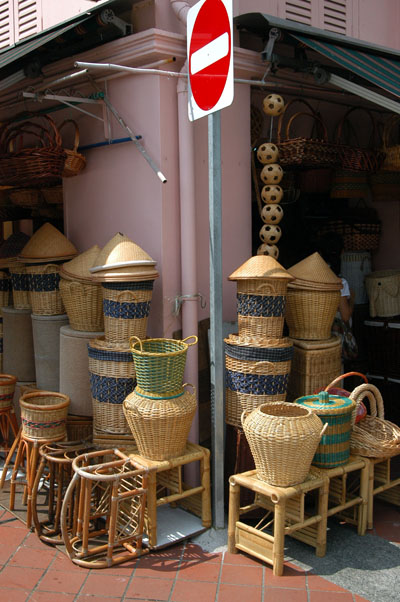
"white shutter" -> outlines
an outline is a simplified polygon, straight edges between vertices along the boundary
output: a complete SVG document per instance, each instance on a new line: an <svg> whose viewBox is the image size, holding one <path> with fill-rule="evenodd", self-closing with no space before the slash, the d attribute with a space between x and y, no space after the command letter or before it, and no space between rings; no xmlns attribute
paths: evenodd
<svg viewBox="0 0 400 602"><path fill-rule="evenodd" d="M15 40L14 34L13 15L13 0L0 0L0 48L4 48L14 44Z"/></svg>
<svg viewBox="0 0 400 602"><path fill-rule="evenodd" d="M312 25L312 0L285 0L284 13L283 18L305 24Z"/></svg>
<svg viewBox="0 0 400 602"><path fill-rule="evenodd" d="M348 15L349 9L348 4L349 4L348 0L324 0L323 6L322 27L325 30L345 35L349 32L347 30L348 24Z"/></svg>
<svg viewBox="0 0 400 602"><path fill-rule="evenodd" d="M18 0L15 7L16 11L15 20L15 29L16 41L35 34L39 32L38 5L38 0Z"/></svg>

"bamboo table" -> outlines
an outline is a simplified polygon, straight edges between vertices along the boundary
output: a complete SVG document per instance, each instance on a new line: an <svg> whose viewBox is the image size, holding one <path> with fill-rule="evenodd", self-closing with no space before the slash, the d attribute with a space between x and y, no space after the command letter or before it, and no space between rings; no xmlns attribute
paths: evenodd
<svg viewBox="0 0 400 602"><path fill-rule="evenodd" d="M140 465L149 470L145 521L149 548L157 546L157 508L162 505L172 503L177 503L201 517L203 527L207 528L211 526L210 472L210 451L200 445L188 442L184 454L176 458L158 461L147 459L137 454L128 454L135 464ZM190 487L183 482L182 473L183 466L195 462L200 462L200 486Z"/></svg>

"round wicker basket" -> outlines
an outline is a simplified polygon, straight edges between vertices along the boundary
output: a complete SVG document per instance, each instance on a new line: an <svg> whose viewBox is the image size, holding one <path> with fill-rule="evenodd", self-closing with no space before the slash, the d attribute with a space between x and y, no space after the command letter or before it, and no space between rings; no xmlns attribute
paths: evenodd
<svg viewBox="0 0 400 602"><path fill-rule="evenodd" d="M23 394L19 401L21 410L22 432L30 438L47 440L51 439L56 440L60 440L67 437L66 425L68 409L70 402L70 398L62 393L45 391L36 391Z"/></svg>
<svg viewBox="0 0 400 602"><path fill-rule="evenodd" d="M74 330L92 332L98 332L103 331L104 327L102 292L101 287L97 284L84 283L77 280L68 280L61 278L59 285L60 294L71 326Z"/></svg>
<svg viewBox="0 0 400 602"><path fill-rule="evenodd" d="M15 390L17 379L14 375L6 374L0 374L0 409L5 409L11 407L13 402L13 398Z"/></svg>

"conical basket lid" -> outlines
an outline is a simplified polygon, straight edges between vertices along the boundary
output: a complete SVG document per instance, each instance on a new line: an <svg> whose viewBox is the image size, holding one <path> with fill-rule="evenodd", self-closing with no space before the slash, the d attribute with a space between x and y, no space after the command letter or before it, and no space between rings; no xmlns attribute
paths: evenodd
<svg viewBox="0 0 400 602"><path fill-rule="evenodd" d="M104 247L97 258L96 266L91 266L94 268L102 268L106 269L120 266L129 262L145 262L154 261L144 250L126 236L118 232Z"/></svg>
<svg viewBox="0 0 400 602"><path fill-rule="evenodd" d="M316 252L289 268L291 274L297 279L318 283L333 284L337 285L341 283L341 279L334 273L318 252Z"/></svg>
<svg viewBox="0 0 400 602"><path fill-rule="evenodd" d="M69 241L67 237L56 228L48 222L47 222L37 230L32 236L19 255L23 259L42 259L73 256L79 253L74 245Z"/></svg>
<svg viewBox="0 0 400 602"><path fill-rule="evenodd" d="M98 256L101 251L101 249L98 245L94 245L86 251L82 253L70 261L66 263L64 263L62 267L68 275L78 278L90 278L91 274L89 270L92 266L96 264Z"/></svg>
<svg viewBox="0 0 400 602"><path fill-rule="evenodd" d="M229 280L252 279L284 279L288 281L293 280L294 276L283 268L272 256L256 255L249 259L238 268L229 276Z"/></svg>

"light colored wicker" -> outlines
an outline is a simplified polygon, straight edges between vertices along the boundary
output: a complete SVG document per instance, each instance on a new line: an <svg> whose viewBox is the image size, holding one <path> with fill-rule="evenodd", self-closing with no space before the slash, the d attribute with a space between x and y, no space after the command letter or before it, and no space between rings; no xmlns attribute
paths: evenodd
<svg viewBox="0 0 400 602"><path fill-rule="evenodd" d="M131 336L136 336L141 339L146 338L148 317L150 309L152 297L152 280L147 287L144 282L120 284L101 284L103 304L104 324L105 339L109 341L114 342L128 342Z"/></svg>
<svg viewBox="0 0 400 602"><path fill-rule="evenodd" d="M320 284L333 285L341 285L341 281L339 277L334 274L334 273L317 251L291 267L290 272L296 280L304 280L311 283L312 282Z"/></svg>
<svg viewBox="0 0 400 602"><path fill-rule="evenodd" d="M44 261L49 258L73 256L77 254L77 249L59 230L48 222L45 222L31 237L22 250L19 257L29 263L29 259L40 259Z"/></svg>
<svg viewBox="0 0 400 602"><path fill-rule="evenodd" d="M330 338L332 326L340 301L340 290L328 291L293 289L288 288L285 319L289 328L289 333L291 338L313 340L322 340Z"/></svg>
<svg viewBox="0 0 400 602"><path fill-rule="evenodd" d="M30 290L29 297L31 304L33 314L40 315L60 315L66 313L59 288L60 276L59 274L60 266L56 264L37 264L39 265L26 266L26 271L30 276Z"/></svg>
<svg viewBox="0 0 400 602"><path fill-rule="evenodd" d="M315 342L310 342L309 349L304 349L294 341L293 350L293 355L288 387L288 396L290 401L302 396L312 394L324 387L341 373L341 341L339 337L333 336L329 340L332 344L328 345L322 341L323 346L319 347L319 341Z"/></svg>
<svg viewBox="0 0 400 602"><path fill-rule="evenodd" d="M353 425L350 442L351 452L363 456L375 458L386 458L400 454L400 427L392 422L384 419L384 408L382 396L378 388L370 383L359 385L352 392L349 397L355 402L357 406L367 398L369 402L370 414L365 416L363 419Z"/></svg>
<svg viewBox="0 0 400 602"><path fill-rule="evenodd" d="M258 478L272 485L286 487L302 483L309 472L312 460L325 427L319 417L306 408L295 404L282 402L263 404L248 414L244 413L242 417L243 428L255 462Z"/></svg>
<svg viewBox="0 0 400 602"><path fill-rule="evenodd" d="M283 268L272 256L256 255L246 261L229 276L229 280L234 280L238 281L245 280L258 280L259 286L265 281L269 283L279 281L287 282L293 280L294 276Z"/></svg>
<svg viewBox="0 0 400 602"><path fill-rule="evenodd" d="M102 266L110 268L114 267L116 264L120 265L127 262L138 261L153 261L151 257L139 246L126 236L121 233L117 233L103 248L98 256L96 266Z"/></svg>
<svg viewBox="0 0 400 602"><path fill-rule="evenodd" d="M372 272L365 277L365 284L369 300L370 317L390 317L400 314L400 270L384 270Z"/></svg>
<svg viewBox="0 0 400 602"><path fill-rule="evenodd" d="M26 266L22 264L17 264L9 268L13 297L13 304L16 309L31 309L30 294L30 275L27 273Z"/></svg>
<svg viewBox="0 0 400 602"><path fill-rule="evenodd" d="M1 307L5 307L9 306L10 302L10 298L11 282L10 277L8 273L0 270L0 314L1 312Z"/></svg>
<svg viewBox="0 0 400 602"><path fill-rule="evenodd" d="M103 331L104 327L103 306L103 300L101 286L94 284L80 282L77 280L66 280L62 277L59 284L60 293L70 324L71 328L80 331L96 332Z"/></svg>
<svg viewBox="0 0 400 602"><path fill-rule="evenodd" d="M134 391L127 397L123 404L124 412L138 447L140 455L152 460L166 460L184 455L188 436L197 407L196 395L193 388L193 392L186 390L174 398L160 399L154 399L141 395Z"/></svg>
<svg viewBox="0 0 400 602"><path fill-rule="evenodd" d="M57 392L39 391L36 391L23 394L19 400L21 411L22 431L28 438L48 440L59 439L67 436L66 424L68 409L70 402L70 398L66 395Z"/></svg>
<svg viewBox="0 0 400 602"><path fill-rule="evenodd" d="M74 141L72 149L63 148L66 155L65 163L63 168L62 177L72 177L77 175L85 168L86 164L86 158L82 154L78 152L79 143L80 139L79 130L78 124L74 120L70 119L65 119L59 127L59 132L67 124L72 124L74 128Z"/></svg>
<svg viewBox="0 0 400 602"><path fill-rule="evenodd" d="M16 376L13 375L0 373L0 409L9 408L13 403L13 398L15 390L15 387L17 380Z"/></svg>
<svg viewBox="0 0 400 602"><path fill-rule="evenodd" d="M193 335L182 340L161 338L157 338L142 340L134 336L130 338L130 347L132 352L135 365L137 383L139 393L148 394L153 397L157 396L162 398L175 395L182 392L183 375L186 363L187 350L191 346L196 344L198 340L197 336ZM191 338L194 342L188 342Z"/></svg>
<svg viewBox="0 0 400 602"><path fill-rule="evenodd" d="M68 278L83 280L90 279L92 282L91 274L89 270L96 262L98 256L101 250L98 245L94 245L71 260L63 264L61 270L62 275L65 273Z"/></svg>

